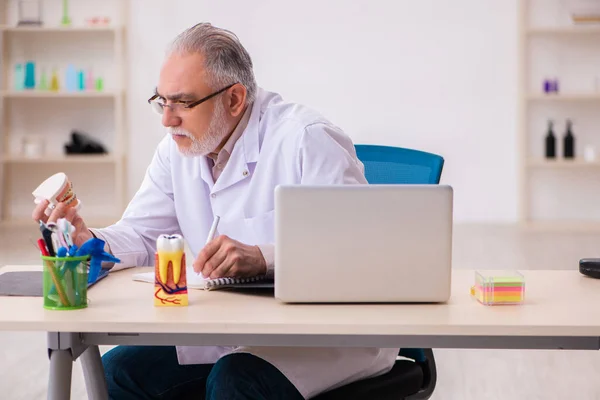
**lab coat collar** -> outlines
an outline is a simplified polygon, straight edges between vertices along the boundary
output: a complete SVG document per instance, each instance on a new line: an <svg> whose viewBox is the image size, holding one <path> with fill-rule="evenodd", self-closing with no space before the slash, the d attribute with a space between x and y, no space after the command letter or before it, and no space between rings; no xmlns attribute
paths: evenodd
<svg viewBox="0 0 600 400"><path fill-rule="evenodd" d="M260 90L256 99L252 106L252 111L247 126L242 135L234 147L232 153L228 162L217 182L213 181L212 174L208 165L207 157L204 157L204 165L202 167L202 177L208 183L212 193L218 192L227 188L250 176L250 164L258 162L260 149L259 126L261 110L261 96Z"/></svg>
<svg viewBox="0 0 600 400"><path fill-rule="evenodd" d="M213 190L214 182L215 184L212 174L209 158L206 156L201 156L203 157L199 157L200 171L200 175L202 179L208 186L211 192Z"/></svg>
<svg viewBox="0 0 600 400"><path fill-rule="evenodd" d="M260 149L259 126L262 109L262 92L260 89L252 106L252 112L246 128L241 138L243 143L245 159L246 163L253 163L258 161Z"/></svg>

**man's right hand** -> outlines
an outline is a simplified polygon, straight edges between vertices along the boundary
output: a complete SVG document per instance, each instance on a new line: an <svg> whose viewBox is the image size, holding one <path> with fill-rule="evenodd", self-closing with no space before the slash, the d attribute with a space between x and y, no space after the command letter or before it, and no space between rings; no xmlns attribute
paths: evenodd
<svg viewBox="0 0 600 400"><path fill-rule="evenodd" d="M33 220L39 223L40 220L45 223L52 222L56 223L57 219L64 218L70 222L75 227L75 231L72 236L73 243L78 247L93 237L91 232L75 208L71 207L67 207L65 203L59 203L48 218L44 212L50 203L46 200L44 200L35 208L32 214Z"/></svg>

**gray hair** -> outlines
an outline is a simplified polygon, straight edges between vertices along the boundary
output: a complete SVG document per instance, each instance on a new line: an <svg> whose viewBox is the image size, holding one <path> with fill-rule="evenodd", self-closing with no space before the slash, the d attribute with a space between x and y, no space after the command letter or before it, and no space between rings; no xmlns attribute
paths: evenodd
<svg viewBox="0 0 600 400"><path fill-rule="evenodd" d="M228 85L238 82L245 86L247 93L247 104L251 104L256 98L257 85L253 71L253 64L250 56L235 34L227 30L215 27L208 23L200 23L179 34L173 41L168 49L168 53L178 53L182 54L201 53L205 59L205 67L208 74L209 86L215 90L219 90Z"/></svg>

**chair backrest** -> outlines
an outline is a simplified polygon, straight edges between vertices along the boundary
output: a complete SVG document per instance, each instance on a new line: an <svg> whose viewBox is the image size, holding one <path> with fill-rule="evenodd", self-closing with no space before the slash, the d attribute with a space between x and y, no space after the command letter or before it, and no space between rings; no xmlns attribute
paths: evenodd
<svg viewBox="0 0 600 400"><path fill-rule="evenodd" d="M439 184L444 164L444 158L438 155L417 150L395 147L361 144L363 145L355 145L357 156L365 166L365 175L369 184ZM415 348L402 348L398 355L413 359L418 362L425 362L427 358L425 349ZM433 354L430 349L426 349L430 352L433 362Z"/></svg>
<svg viewBox="0 0 600 400"><path fill-rule="evenodd" d="M444 163L444 159L438 155L417 150L396 147L360 144L355 146L358 158L362 161L365 166L365 175L369 184L439 184Z"/></svg>

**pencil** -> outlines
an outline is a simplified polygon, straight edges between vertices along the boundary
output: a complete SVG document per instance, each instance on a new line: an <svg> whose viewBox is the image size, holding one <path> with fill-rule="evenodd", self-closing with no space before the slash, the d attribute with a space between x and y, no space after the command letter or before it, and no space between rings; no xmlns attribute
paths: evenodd
<svg viewBox="0 0 600 400"><path fill-rule="evenodd" d="M71 305L66 295L60 282L60 278L58 277L54 262L47 259L43 261L50 275L60 299L64 306L68 307ZM43 257L48 257L49 254L45 246L44 239L38 239L37 243Z"/></svg>
<svg viewBox="0 0 600 400"><path fill-rule="evenodd" d="M65 293L61 284L60 278L59 278L53 262L48 260L44 260L44 261L53 281L60 299L64 306L68 307L72 306L68 299Z"/></svg>

